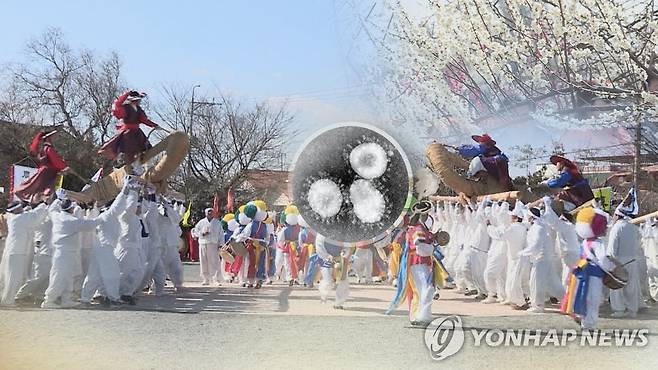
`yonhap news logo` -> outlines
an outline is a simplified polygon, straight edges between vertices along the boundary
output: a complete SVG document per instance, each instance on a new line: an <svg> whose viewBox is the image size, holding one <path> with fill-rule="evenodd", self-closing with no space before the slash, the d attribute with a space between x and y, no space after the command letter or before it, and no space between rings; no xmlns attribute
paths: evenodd
<svg viewBox="0 0 658 370"><path fill-rule="evenodd" d="M442 360L453 355L459 351L463 346L465 338L461 318L455 315L442 318L438 318L434 320L426 327L424 335L426 345L430 352L432 359L437 360Z"/></svg>
<svg viewBox="0 0 658 370"><path fill-rule="evenodd" d="M466 333L470 333L473 339L473 347L565 347L571 345L577 345L585 347L645 347L648 343L649 329L641 329L577 330L573 329L565 329L561 330L553 329L548 330L532 329L480 329L474 328L464 329L461 317L453 315L434 319L426 328L424 334L425 343L433 360L443 360L457 353L464 345Z"/></svg>

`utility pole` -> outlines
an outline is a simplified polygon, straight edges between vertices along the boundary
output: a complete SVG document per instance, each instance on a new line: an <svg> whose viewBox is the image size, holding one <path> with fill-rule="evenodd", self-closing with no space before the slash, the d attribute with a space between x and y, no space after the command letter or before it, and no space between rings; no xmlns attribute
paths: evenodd
<svg viewBox="0 0 658 370"><path fill-rule="evenodd" d="M190 142L192 142L193 132L192 128L193 124L194 117L195 97L195 89L201 86L198 84L193 86L192 91L191 97L190 112L190 120L188 126L188 134ZM188 180L192 175L191 154L192 148L190 144L190 149L188 153L187 164L188 175L187 176ZM189 187L186 183L186 198L190 199L189 198Z"/></svg>
<svg viewBox="0 0 658 370"><path fill-rule="evenodd" d="M637 192L639 190L639 183L641 168L641 148L642 130L642 126L643 114L640 114L637 121L635 129L634 152L633 184Z"/></svg>

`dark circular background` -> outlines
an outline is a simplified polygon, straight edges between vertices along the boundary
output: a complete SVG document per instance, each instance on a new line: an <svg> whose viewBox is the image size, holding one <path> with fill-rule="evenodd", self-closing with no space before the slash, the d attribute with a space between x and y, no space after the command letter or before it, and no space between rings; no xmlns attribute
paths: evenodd
<svg viewBox="0 0 658 370"><path fill-rule="evenodd" d="M376 239L386 231L393 227L403 213L405 204L410 191L409 173L402 154L386 137L375 131L366 127L352 125L331 128L312 139L297 156L293 167L292 182L293 199L304 219L311 228L332 241L343 242L356 242ZM358 145L372 142L379 144L388 154L389 161L386 171L381 177L371 180L374 186L383 194L386 204L386 209L380 221L376 223L362 223L355 214L349 199L349 188L354 181L360 178L352 168L349 162L349 153ZM343 204L339 213L330 219L320 217L310 206L307 199L308 191L312 183L323 178L332 180L340 186L343 196Z"/></svg>

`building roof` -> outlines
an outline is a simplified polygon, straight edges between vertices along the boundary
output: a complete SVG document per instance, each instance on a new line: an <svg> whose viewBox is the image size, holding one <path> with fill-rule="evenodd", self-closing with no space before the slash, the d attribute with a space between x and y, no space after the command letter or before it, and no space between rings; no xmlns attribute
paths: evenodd
<svg viewBox="0 0 658 370"><path fill-rule="evenodd" d="M270 170L265 170L251 169L246 171L245 172L245 181L250 183L255 189L267 189L283 185L287 186L289 179L290 175L290 171Z"/></svg>
<svg viewBox="0 0 658 370"><path fill-rule="evenodd" d="M246 171L244 179L240 187L245 188L249 188L257 194L270 206L287 206L292 200L292 193L290 185L290 171L251 169Z"/></svg>

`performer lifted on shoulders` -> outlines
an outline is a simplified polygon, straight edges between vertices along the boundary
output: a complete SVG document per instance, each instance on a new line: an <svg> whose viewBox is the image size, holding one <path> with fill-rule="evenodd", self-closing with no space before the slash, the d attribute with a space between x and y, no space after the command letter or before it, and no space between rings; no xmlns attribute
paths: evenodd
<svg viewBox="0 0 658 370"><path fill-rule="evenodd" d="M151 148L151 144L140 128L140 123L152 128L161 129L158 125L149 119L140 105L141 100L147 95L145 93L132 90L124 93L114 102L113 111L113 115L120 121L120 125L115 126L120 131L100 148L99 153L108 159L116 161L115 166L119 167L130 164L138 158L139 154Z"/></svg>
<svg viewBox="0 0 658 370"><path fill-rule="evenodd" d="M51 138L57 131L56 130L47 133L43 131L39 132L33 139L29 149L30 155L34 158L38 165L37 172L31 176L17 187L14 193L17 197L23 200L27 200L34 195L48 195L53 192L58 174L68 171L68 167L66 163L52 145Z"/></svg>
<svg viewBox="0 0 658 370"><path fill-rule="evenodd" d="M565 210L570 211L590 200L594 198L593 193L588 181L580 173L576 165L570 160L558 155L554 155L550 157L550 162L556 166L560 175L556 178L550 179L542 183L552 189L565 188L556 195L556 199L562 201Z"/></svg>
<svg viewBox="0 0 658 370"><path fill-rule="evenodd" d="M458 149L459 154L466 158L471 159L469 171L473 176L480 170L486 170L488 174L492 176L495 180L499 182L502 187L512 190L513 186L509 173L508 166L509 161L507 157L500 149L496 147L496 142L487 134L480 135L473 135L472 138L478 145L461 145Z"/></svg>

